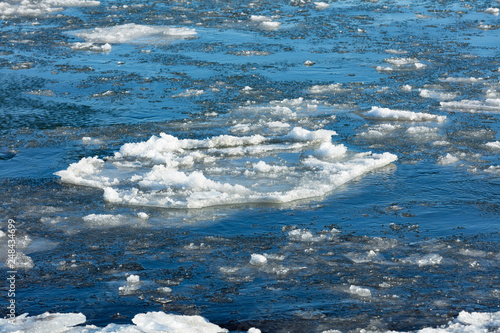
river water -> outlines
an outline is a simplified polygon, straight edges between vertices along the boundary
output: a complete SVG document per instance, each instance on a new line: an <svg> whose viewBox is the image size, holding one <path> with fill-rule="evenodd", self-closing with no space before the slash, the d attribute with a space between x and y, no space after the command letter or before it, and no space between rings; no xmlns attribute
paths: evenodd
<svg viewBox="0 0 500 333"><path fill-rule="evenodd" d="M2 278L8 279L8 220L16 221L16 324L0 321L0 331L84 332L158 332L177 325L177 332L194 332L196 323L182 320L201 316L211 323L199 324L200 331L262 332L413 331L442 327L443 331L498 331L500 326L500 133L500 3L493 1L353 1L312 2L304 0L205 1L29 0L0 2L0 210ZM2 316L9 314L9 285L4 282Z"/></svg>

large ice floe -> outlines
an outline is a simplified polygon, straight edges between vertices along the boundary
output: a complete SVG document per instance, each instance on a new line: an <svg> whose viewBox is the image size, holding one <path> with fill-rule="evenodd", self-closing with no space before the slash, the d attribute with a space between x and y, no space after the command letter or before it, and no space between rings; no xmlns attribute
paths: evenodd
<svg viewBox="0 0 500 333"><path fill-rule="evenodd" d="M74 32L74 35L84 40L89 43L107 43L114 44L127 43L132 44L136 43L159 44L167 42L172 40L190 37L196 35L196 29L165 26L152 26L129 23L127 24L119 25L101 28L99 27L93 29Z"/></svg>
<svg viewBox="0 0 500 333"><path fill-rule="evenodd" d="M337 136L335 131L317 127L313 122L306 124L316 129L310 130L293 123L299 112L314 113L315 108L300 99L273 103L269 106L247 106L236 109L226 125L230 126L230 132L243 135L220 135L202 139L182 139L166 133L162 133L143 142L124 144L112 157L86 157L57 173L63 183L87 186L103 189L106 202L130 205L172 208L201 208L210 206L257 203L283 203L324 196L340 186L371 171L386 166L398 158L391 153L351 152L342 144L332 142L332 137ZM232 125L236 117L239 121Z"/></svg>
<svg viewBox="0 0 500 333"><path fill-rule="evenodd" d="M105 158L87 157L56 173L64 183L103 188L105 201L131 205L182 208L199 208L218 205L253 203L282 203L324 195L351 180L371 171L389 164L398 158L393 154L357 153L349 152L344 145L331 143L334 131L321 129L314 131L294 126L286 135L275 137L265 137L259 134L247 136L222 135L204 139L182 139L163 133L144 142L124 144L113 156Z"/></svg>

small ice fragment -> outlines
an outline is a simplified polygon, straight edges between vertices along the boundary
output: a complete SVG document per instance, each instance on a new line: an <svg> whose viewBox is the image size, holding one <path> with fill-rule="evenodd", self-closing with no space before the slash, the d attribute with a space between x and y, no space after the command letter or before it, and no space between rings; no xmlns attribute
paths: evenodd
<svg viewBox="0 0 500 333"><path fill-rule="evenodd" d="M499 15L500 9L498 8L494 8L490 7L485 10L485 13L496 15Z"/></svg>
<svg viewBox="0 0 500 333"><path fill-rule="evenodd" d="M156 289L158 290L157 291L161 293L168 294L170 294L172 291L172 289L168 287L160 287Z"/></svg>
<svg viewBox="0 0 500 333"><path fill-rule="evenodd" d="M282 24L281 22L271 21L264 21L259 24L259 28L260 27L266 30L277 30L280 26Z"/></svg>
<svg viewBox="0 0 500 333"><path fill-rule="evenodd" d="M127 284L138 283L140 282L140 277L137 275L129 275L131 276L127 277Z"/></svg>
<svg viewBox="0 0 500 333"><path fill-rule="evenodd" d="M145 220L149 219L149 215L147 213L143 212L140 212L136 215L140 218L144 220Z"/></svg>
<svg viewBox="0 0 500 333"><path fill-rule="evenodd" d="M500 149L500 141L495 141L493 142L489 142L485 144L488 148L496 149Z"/></svg>
<svg viewBox="0 0 500 333"><path fill-rule="evenodd" d="M261 333L261 330L257 328L252 327L252 329L251 327L248 331L248 333Z"/></svg>
<svg viewBox="0 0 500 333"><path fill-rule="evenodd" d="M267 259L265 256L258 254L253 254L251 255L250 264L255 265L263 265L267 263Z"/></svg>
<svg viewBox="0 0 500 333"><path fill-rule="evenodd" d="M450 165L459 162L459 159L453 155L449 153L447 153L447 155L439 157L438 160L438 164L443 165Z"/></svg>
<svg viewBox="0 0 500 333"><path fill-rule="evenodd" d="M349 291L352 295L353 294L363 297L371 297L371 292L369 289L353 285L351 285L349 289Z"/></svg>
<svg viewBox="0 0 500 333"><path fill-rule="evenodd" d="M329 4L325 2L314 2L315 8L315 9L320 10L322 10L330 7L330 4Z"/></svg>
<svg viewBox="0 0 500 333"><path fill-rule="evenodd" d="M315 62L313 61L308 60L306 61L305 61L304 65L309 67L310 66L316 65L315 64Z"/></svg>

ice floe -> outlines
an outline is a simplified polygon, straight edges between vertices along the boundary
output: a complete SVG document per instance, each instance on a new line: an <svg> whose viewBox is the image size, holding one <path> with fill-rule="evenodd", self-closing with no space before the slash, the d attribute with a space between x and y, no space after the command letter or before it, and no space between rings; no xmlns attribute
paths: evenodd
<svg viewBox="0 0 500 333"><path fill-rule="evenodd" d="M216 205L258 203L282 203L322 196L327 194L339 186L366 173L389 164L397 159L394 154L350 153L344 145L335 145L331 141L336 131L320 129L313 131L300 127L295 127L282 136L266 137L259 134L243 136L222 135L204 139L181 139L163 133L144 142L124 144L115 155L103 159L96 157L87 157L56 173L64 183L100 188L104 189L104 199L109 202L131 205L173 208L199 208ZM94 221L96 217L88 216L88 221ZM282 154L286 160L275 159ZM248 159L254 159L253 163L247 163Z"/></svg>
<svg viewBox="0 0 500 333"><path fill-rule="evenodd" d="M426 113L407 111L399 110L395 110L387 108L384 108L373 106L371 110L363 114L366 118L373 119L389 120L408 121L418 122L427 121L432 121L443 122L446 120L446 116L440 116Z"/></svg>
<svg viewBox="0 0 500 333"><path fill-rule="evenodd" d="M4 2L0 2L0 18L5 19L10 17L19 16L36 17L61 11L68 7L84 7L99 6L101 1L83 0L45 0L39 1L23 0L25 1Z"/></svg>
<svg viewBox="0 0 500 333"><path fill-rule="evenodd" d="M191 37L197 34L196 29L164 26L154 26L130 23L126 24L101 28L99 27L94 29L75 32L73 34L89 43L105 43L114 44L131 43L129 44L140 43L153 44L169 42L171 40Z"/></svg>

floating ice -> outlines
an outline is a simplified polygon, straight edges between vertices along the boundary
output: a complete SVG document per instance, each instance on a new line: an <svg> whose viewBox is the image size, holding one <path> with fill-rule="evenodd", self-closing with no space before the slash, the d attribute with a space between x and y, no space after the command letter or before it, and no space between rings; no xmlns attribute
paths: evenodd
<svg viewBox="0 0 500 333"><path fill-rule="evenodd" d="M483 81L485 79L481 78L477 78L471 77L467 78L461 77L445 77L447 78L442 78L438 79L442 82L459 83L479 83Z"/></svg>
<svg viewBox="0 0 500 333"><path fill-rule="evenodd" d="M134 294L140 289L141 285L140 277L137 275L131 275L127 277L127 282L126 286L120 286L119 289L119 294L122 295L129 295Z"/></svg>
<svg viewBox="0 0 500 333"><path fill-rule="evenodd" d="M459 162L459 159L455 156L449 153L448 153L444 156L440 156L438 159L438 164L443 165L448 165L455 164Z"/></svg>
<svg viewBox="0 0 500 333"><path fill-rule="evenodd" d="M473 112L478 111L478 112L483 111L493 111L500 112L500 98L487 98L484 102L476 100L468 100L445 102L440 102L440 105L445 109L452 110L469 111Z"/></svg>
<svg viewBox="0 0 500 333"><path fill-rule="evenodd" d="M449 92L431 91L433 90L424 89L420 89L420 96L427 98L432 98L440 100L448 100L456 98L459 94Z"/></svg>
<svg viewBox="0 0 500 333"><path fill-rule="evenodd" d="M494 8L490 7L485 10L485 13L496 15L499 15L500 11L500 9L498 8Z"/></svg>
<svg viewBox="0 0 500 333"><path fill-rule="evenodd" d="M492 149L500 149L500 141L495 141L493 142L489 142L485 144L488 147Z"/></svg>
<svg viewBox="0 0 500 333"><path fill-rule="evenodd" d="M0 333L15 332L31 332L44 333L65 332L69 330L69 329L86 322L86 317L82 314L69 313L65 314L59 313L53 313L53 314L46 312L47 313L32 317L28 317L28 313L17 316L14 323L10 323L8 319L0 319ZM82 332L84 328L80 328Z"/></svg>
<svg viewBox="0 0 500 333"><path fill-rule="evenodd" d="M321 85L315 85L309 88L309 92L313 94L327 94L332 93L332 94L344 92L351 90L343 87L341 83L335 83L337 84Z"/></svg>
<svg viewBox="0 0 500 333"><path fill-rule="evenodd" d="M70 45L71 49L76 50L90 51L97 52L110 52L112 48L110 44L106 43L102 45L97 45L93 43L82 42L78 42Z"/></svg>
<svg viewBox="0 0 500 333"><path fill-rule="evenodd" d="M443 258L440 254L430 253L432 254L422 255L413 255L402 261L405 263L414 264L419 266L422 267L422 266L437 265L441 264L443 260Z"/></svg>
<svg viewBox="0 0 500 333"><path fill-rule="evenodd" d="M369 128L364 132L362 132L358 135L360 136L368 138L380 138L385 137L396 130L402 127L398 125L386 124L379 124Z"/></svg>
<svg viewBox="0 0 500 333"><path fill-rule="evenodd" d="M371 110L364 113L364 117L371 119L397 120L404 121L432 121L443 122L446 120L446 116L439 116L426 113L422 113L409 111L394 110L387 108L382 108L373 106Z"/></svg>
<svg viewBox="0 0 500 333"><path fill-rule="evenodd" d="M419 135L420 134L429 134L437 132L438 129L425 126L411 126L413 127L409 127L406 132L409 134Z"/></svg>
<svg viewBox="0 0 500 333"><path fill-rule="evenodd" d="M23 1L15 1L14 3L4 2L0 2L0 17L3 19L13 16L23 16L34 17L52 13L64 10L65 7L79 7L100 6L100 1L72 0L49 0L35 1L25 0Z"/></svg>
<svg viewBox="0 0 500 333"><path fill-rule="evenodd" d="M198 96L204 94L204 90L191 89L187 89L185 92L177 94L178 95L174 95L171 97L187 97Z"/></svg>
<svg viewBox="0 0 500 333"><path fill-rule="evenodd" d="M320 10L326 9L330 7L330 4L325 2L314 2L315 8L315 9Z"/></svg>
<svg viewBox="0 0 500 333"><path fill-rule="evenodd" d="M363 153L359 154L349 153L344 145L333 145L330 140L336 132L322 129L314 131L295 126L287 135L268 138L258 134L244 137L225 135L200 140L190 139L181 139L162 133L159 137L155 136L144 142L124 144L114 156L101 159L96 157L83 159L56 173L64 183L88 186L104 189L104 199L109 202L131 205L179 208L199 208L216 205L258 203L283 203L325 195L341 185L368 172L384 166L396 160L396 156L388 153L381 154ZM87 220L92 221L96 218L88 216ZM254 159L254 163L247 163L248 159Z"/></svg>
<svg viewBox="0 0 500 333"><path fill-rule="evenodd" d="M417 70L426 68L428 66L418 61L420 60L413 58L391 58L387 59L384 59L384 62L386 62L394 66L398 70L412 70L417 69ZM378 71L378 66L377 69Z"/></svg>
<svg viewBox="0 0 500 333"><path fill-rule="evenodd" d="M351 285L349 289L349 292L352 294L362 297L371 297L371 292L368 288L364 288L359 286Z"/></svg>
<svg viewBox="0 0 500 333"><path fill-rule="evenodd" d="M282 24L281 22L273 21L264 21L259 24L259 27L266 30L277 30L280 26Z"/></svg>
<svg viewBox="0 0 500 333"><path fill-rule="evenodd" d="M267 263L267 259L264 255L258 254L252 254L249 262L253 265L263 265Z"/></svg>
<svg viewBox="0 0 500 333"><path fill-rule="evenodd" d="M165 26L152 26L129 23L130 24L119 25L102 28L97 28L90 30L85 30L73 33L78 37L83 39L87 42L94 43L108 43L112 44L129 43L144 43L151 44L164 43L174 39L177 39L189 37L196 35L196 31L194 29L186 28L180 28Z"/></svg>

